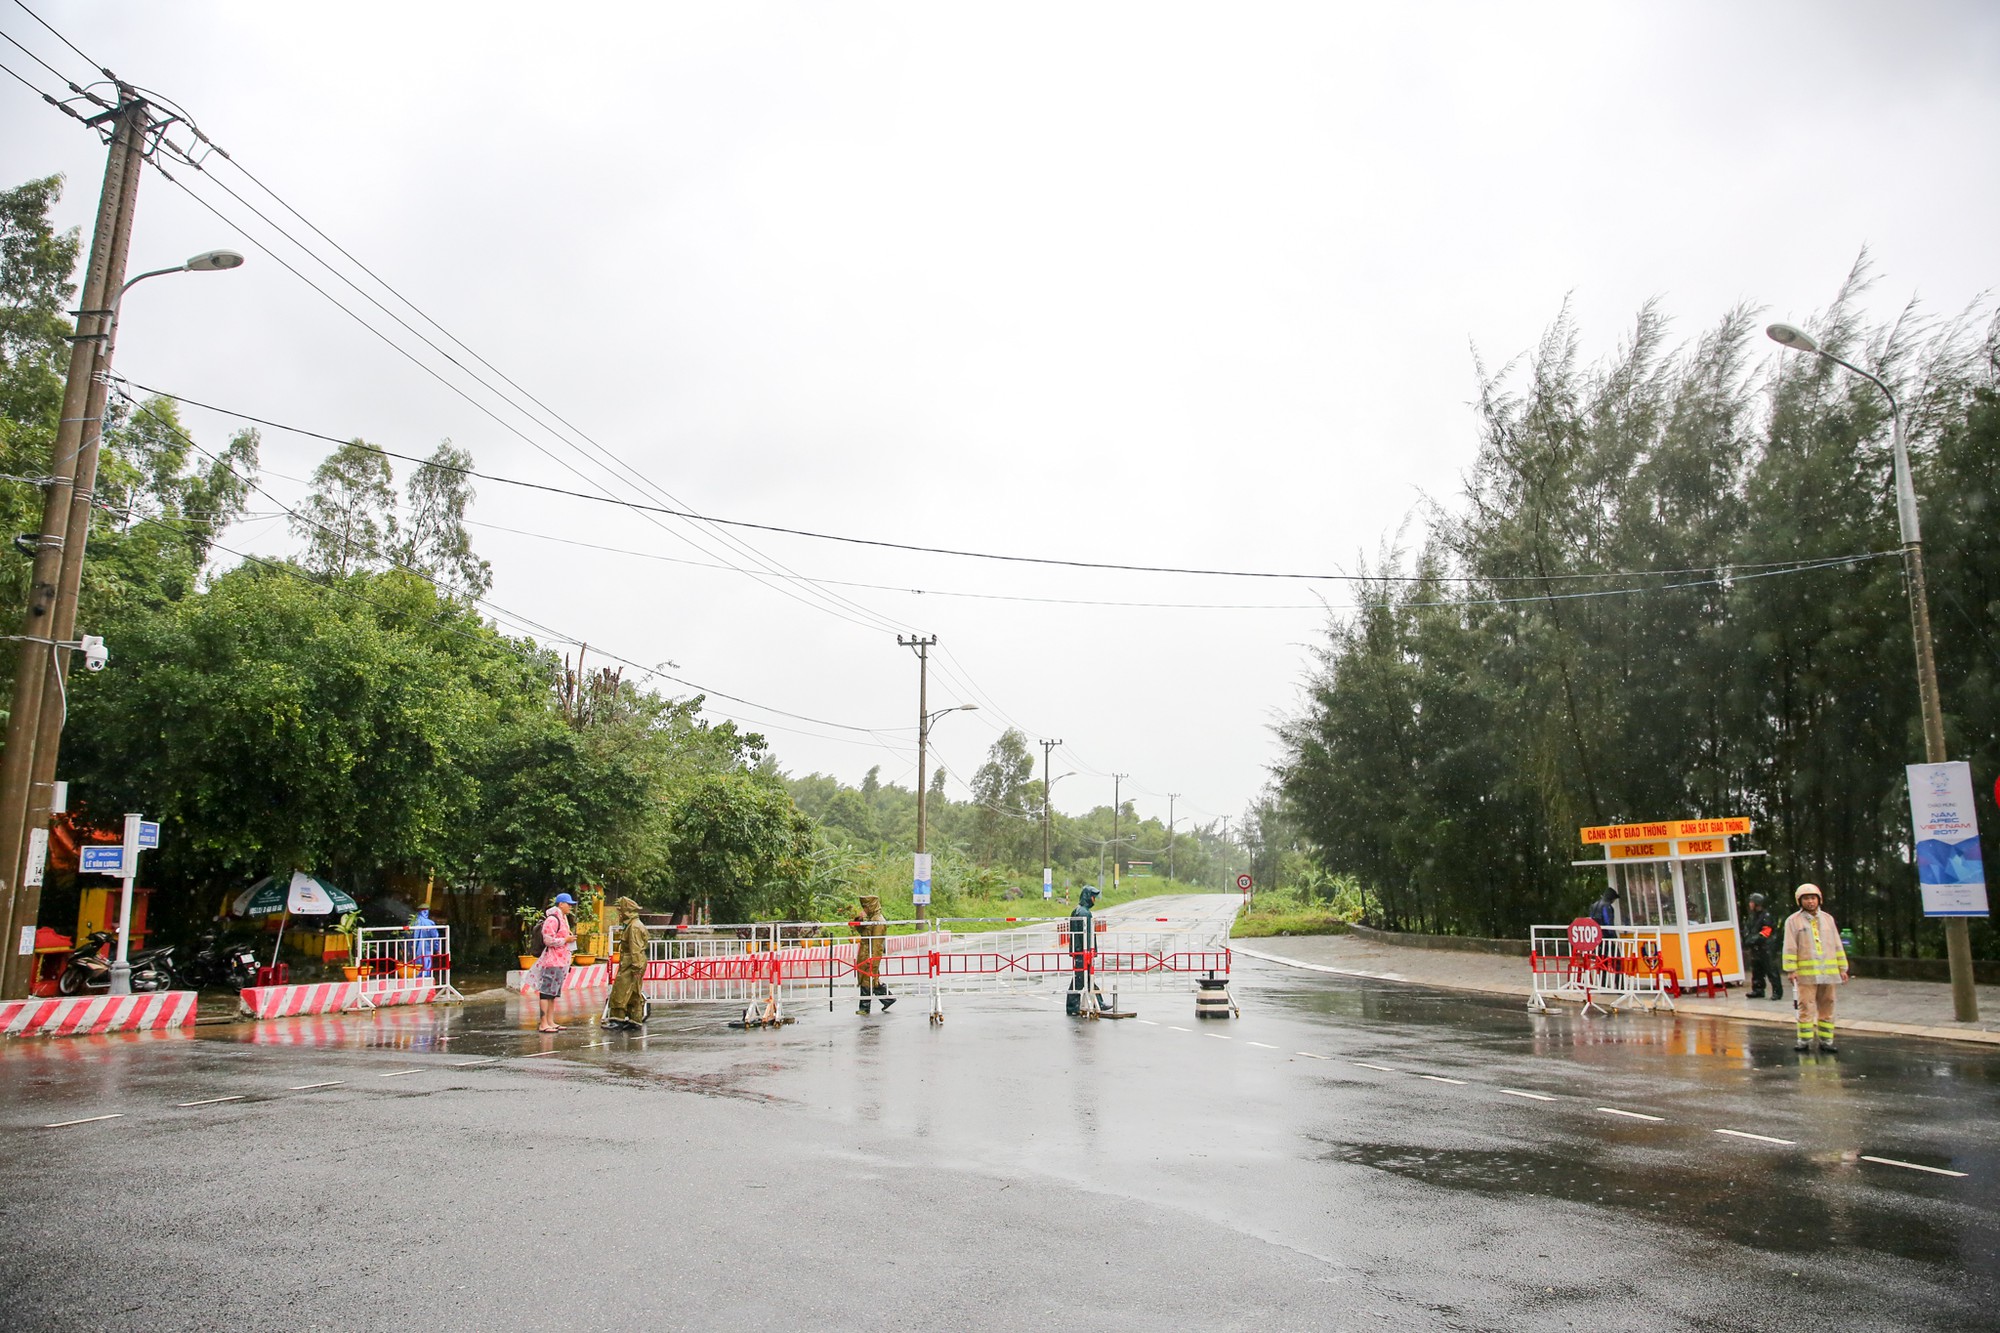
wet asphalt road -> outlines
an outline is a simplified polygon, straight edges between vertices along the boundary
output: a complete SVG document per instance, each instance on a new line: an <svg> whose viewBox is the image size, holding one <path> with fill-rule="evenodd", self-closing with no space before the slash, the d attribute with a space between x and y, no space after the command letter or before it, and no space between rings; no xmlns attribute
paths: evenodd
<svg viewBox="0 0 2000 1333"><path fill-rule="evenodd" d="M200 1035L13 1042L0 1047L0 1326L11 1329L638 1328L1523 1329L1993 1328L2000 1325L2000 1054L1966 1046L1848 1037L1839 1058L1798 1062L1783 1030L1708 1020L1527 1014L1513 1004L1239 961L1240 1021L1197 1023L1188 996L1135 998L1132 1022L1063 1019L1060 994L955 1001L935 1028L915 1003L862 1020L845 991L779 1031L735 1032L720 1009L656 1010L649 1036L605 1035L586 1025L543 1038L517 1001L199 1030Z"/></svg>

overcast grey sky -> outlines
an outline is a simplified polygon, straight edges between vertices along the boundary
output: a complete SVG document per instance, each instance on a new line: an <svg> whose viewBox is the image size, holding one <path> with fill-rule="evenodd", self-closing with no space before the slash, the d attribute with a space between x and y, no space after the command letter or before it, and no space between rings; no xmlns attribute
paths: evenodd
<svg viewBox="0 0 2000 1333"><path fill-rule="evenodd" d="M1259 570L1350 571L1396 536L1426 495L1450 503L1475 450L1473 347L1493 366L1528 348L1570 296L1594 358L1612 350L1643 300L1657 295L1690 337L1738 300L1800 318L1828 300L1864 244L1876 257L1878 306L1961 307L1993 283L2000 128L2000 8L1987 4L646 4L302 4L38 0L34 7L99 63L182 104L239 162L499 368L673 496L705 513L890 540L1085 560ZM715 706L767 732L788 771L913 780L916 666L895 628L940 636L931 706L982 705L938 724L936 755L967 778L1004 725L1064 741L1059 808L1108 803L1115 770L1144 814L1236 815L1266 777L1273 719L1291 708L1336 585L1052 570L749 534L754 550L803 576L894 588L784 586L655 557L746 565L710 531L485 483L474 514L499 607L755 704ZM117 369L136 381L263 416L418 454L448 435L494 472L589 488L256 251L238 273L150 282L127 307ZM93 135L0 80L0 183L65 172L64 223L88 222L104 161ZM242 239L154 174L140 194L133 271ZM267 483L290 504L326 446L266 430ZM421 348L444 376L594 479L605 475ZM80 79L82 62L10 4L0 28ZM296 549L281 519L244 523L228 543L265 554ZM185 169L190 188L293 257L236 203ZM232 423L189 409L199 439L220 443ZM245 180L216 162L214 178L270 209ZM389 320L295 258L385 330ZM50 82L11 45L0 62ZM1227 603L1229 610L1091 604Z"/></svg>

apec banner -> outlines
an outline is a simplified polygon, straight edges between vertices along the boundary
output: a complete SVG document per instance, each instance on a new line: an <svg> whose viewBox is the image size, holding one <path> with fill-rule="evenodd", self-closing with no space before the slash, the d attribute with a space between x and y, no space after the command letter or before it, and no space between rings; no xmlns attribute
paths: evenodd
<svg viewBox="0 0 2000 1333"><path fill-rule="evenodd" d="M1986 917L1989 913L1969 764L1962 762L1907 765L1916 861L1926 917Z"/></svg>
<svg viewBox="0 0 2000 1333"><path fill-rule="evenodd" d="M914 859L913 890L913 905L927 905L931 899L932 858L930 853L916 853Z"/></svg>

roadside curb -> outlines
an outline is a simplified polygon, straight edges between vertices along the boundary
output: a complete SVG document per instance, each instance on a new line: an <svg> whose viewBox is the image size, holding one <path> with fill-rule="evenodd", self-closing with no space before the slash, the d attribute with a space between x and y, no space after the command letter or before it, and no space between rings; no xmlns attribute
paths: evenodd
<svg viewBox="0 0 2000 1333"><path fill-rule="evenodd" d="M1304 970L1458 992L1521 998L1531 993L1527 985L1514 989L1411 978L1398 973L1374 972L1304 962L1231 944L1234 951L1264 961ZM1909 1036L1986 1045L2000 1045L2000 1032L1870 1020L1839 1019L1840 1030L1871 1034ZM1793 1010L1775 1007L1768 1014L1737 1005L1682 997L1671 1012L1679 1016L1719 1018L1792 1028L1796 1021Z"/></svg>

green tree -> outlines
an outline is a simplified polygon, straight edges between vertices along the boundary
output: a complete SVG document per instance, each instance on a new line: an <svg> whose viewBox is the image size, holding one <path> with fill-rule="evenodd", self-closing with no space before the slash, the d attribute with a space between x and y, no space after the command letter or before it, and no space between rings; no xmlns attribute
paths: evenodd
<svg viewBox="0 0 2000 1333"><path fill-rule="evenodd" d="M475 554L465 524L465 514L475 496L468 477L474 463L471 454L446 440L410 477L406 486L407 512L403 540L396 555L398 563L421 572L456 594L477 599L488 591L493 580L489 563Z"/></svg>
<svg viewBox="0 0 2000 1333"><path fill-rule="evenodd" d="M379 569L391 561L397 551L397 523L392 471L388 459L359 439L338 448L314 470L311 492L291 517L291 528L306 544L303 565L328 579L341 579L355 573Z"/></svg>
<svg viewBox="0 0 2000 1333"><path fill-rule="evenodd" d="M781 787L741 772L701 774L678 791L667 813L665 846L676 897L690 908L706 902L713 919L727 922L751 920L768 913L797 918L810 914L814 848L813 827Z"/></svg>

